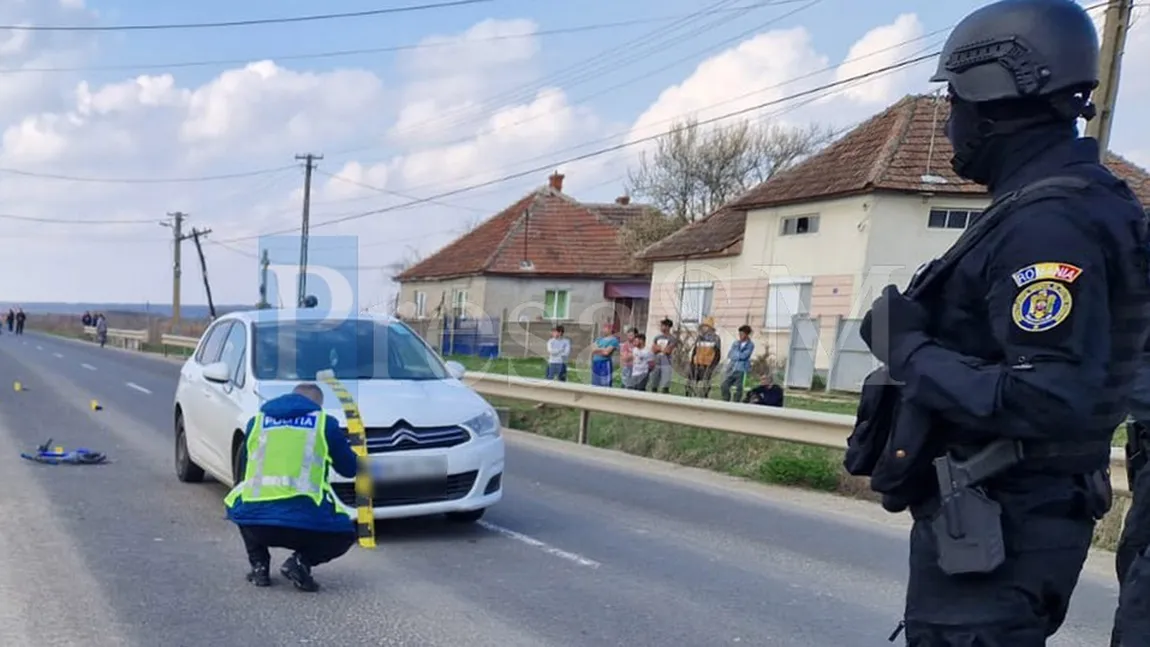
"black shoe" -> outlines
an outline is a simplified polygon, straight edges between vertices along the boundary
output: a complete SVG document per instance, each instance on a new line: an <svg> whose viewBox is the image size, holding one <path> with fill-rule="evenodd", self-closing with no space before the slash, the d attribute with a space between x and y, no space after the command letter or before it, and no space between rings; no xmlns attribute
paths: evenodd
<svg viewBox="0 0 1150 647"><path fill-rule="evenodd" d="M319 585L312 577L310 571L310 567L303 562L297 554L294 554L287 559L281 567L280 571L282 575L294 584L297 589L308 592L315 592L319 590Z"/></svg>
<svg viewBox="0 0 1150 647"><path fill-rule="evenodd" d="M271 583L269 572L269 566L265 564L255 565L246 577L247 581L258 587L268 587Z"/></svg>

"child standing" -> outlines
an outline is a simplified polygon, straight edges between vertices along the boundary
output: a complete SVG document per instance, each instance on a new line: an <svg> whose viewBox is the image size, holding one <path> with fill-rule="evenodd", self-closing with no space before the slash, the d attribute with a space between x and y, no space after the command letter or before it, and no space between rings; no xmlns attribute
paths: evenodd
<svg viewBox="0 0 1150 647"><path fill-rule="evenodd" d="M632 355L633 361L629 384L624 385L628 388L642 391L646 390L649 377L655 362L654 354L647 345L645 334L636 333L633 343Z"/></svg>
<svg viewBox="0 0 1150 647"><path fill-rule="evenodd" d="M546 379L566 382L568 365L571 348L570 340L564 337L565 331L563 325L557 325L551 330L552 334L547 344L548 361Z"/></svg>

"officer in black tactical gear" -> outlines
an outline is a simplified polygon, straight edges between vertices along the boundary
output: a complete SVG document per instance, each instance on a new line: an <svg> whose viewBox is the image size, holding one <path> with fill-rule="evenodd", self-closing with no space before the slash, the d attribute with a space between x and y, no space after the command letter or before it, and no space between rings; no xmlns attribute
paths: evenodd
<svg viewBox="0 0 1150 647"><path fill-rule="evenodd" d="M1102 166L1096 140L1078 138L1077 119L1095 116L1088 97L1097 84L1099 41L1090 17L1073 0L1003 0L978 9L961 21L946 41L934 81L948 83L950 109L945 131L955 150L952 165L959 176L988 187L994 201L943 257L921 268L904 293L889 285L864 318L860 334L884 367L868 378L846 461L852 473L867 474L889 510L911 511L910 568L904 620L908 646L1040 647L1061 627L1097 522L1110 509L1109 458L1112 432L1125 417L1126 401L1150 324L1150 244L1143 210L1128 187ZM880 386L874 376L891 378Z"/></svg>
<svg viewBox="0 0 1150 647"><path fill-rule="evenodd" d="M1130 399L1131 420L1126 424L1127 440L1125 449L1127 461L1126 473L1133 500L1127 515L1116 553L1116 567L1120 588L1120 598L1110 647L1150 647L1150 546L1150 471L1145 468L1150 459L1150 351L1143 356L1142 365Z"/></svg>

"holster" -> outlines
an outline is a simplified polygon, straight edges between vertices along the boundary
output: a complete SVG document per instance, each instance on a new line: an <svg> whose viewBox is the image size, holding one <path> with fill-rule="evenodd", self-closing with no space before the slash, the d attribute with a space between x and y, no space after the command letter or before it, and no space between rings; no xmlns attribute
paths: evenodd
<svg viewBox="0 0 1150 647"><path fill-rule="evenodd" d="M1150 431L1144 422L1132 420L1126 423L1127 440L1125 445L1126 465L1126 473L1128 481L1128 487L1133 490L1137 477L1150 459Z"/></svg>
<svg viewBox="0 0 1150 647"><path fill-rule="evenodd" d="M940 569L948 575L977 574L992 573L1005 562L1005 545L1001 519L1002 509L999 503L989 498L980 484L1022 461L1021 443L1001 439L989 445L967 460L959 462L948 453L933 460L940 490L940 507L932 521Z"/></svg>

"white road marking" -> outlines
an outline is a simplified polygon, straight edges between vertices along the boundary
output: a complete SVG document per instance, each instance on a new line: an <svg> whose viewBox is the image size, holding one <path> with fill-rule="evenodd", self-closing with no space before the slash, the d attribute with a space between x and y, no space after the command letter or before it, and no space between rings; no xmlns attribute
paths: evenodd
<svg viewBox="0 0 1150 647"><path fill-rule="evenodd" d="M57 358L63 359L61 358L65 357L60 353L54 353L53 355Z"/></svg>
<svg viewBox="0 0 1150 647"><path fill-rule="evenodd" d="M600 563L572 552L566 551L550 545L537 539L497 525L489 522L480 520L477 524L486 529L540 550L553 556L593 569L600 567Z"/></svg>
<svg viewBox="0 0 1150 647"><path fill-rule="evenodd" d="M152 394L152 391L146 388L136 384L132 382L127 382L126 385L128 387L146 394Z"/></svg>
<svg viewBox="0 0 1150 647"><path fill-rule="evenodd" d="M82 363L81 366L86 369L92 371L97 371L96 367L86 363Z"/></svg>
<svg viewBox="0 0 1150 647"><path fill-rule="evenodd" d="M36 347L37 350L44 350L42 346L38 345Z"/></svg>

